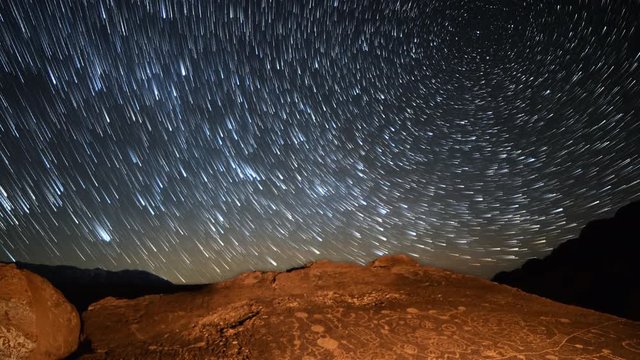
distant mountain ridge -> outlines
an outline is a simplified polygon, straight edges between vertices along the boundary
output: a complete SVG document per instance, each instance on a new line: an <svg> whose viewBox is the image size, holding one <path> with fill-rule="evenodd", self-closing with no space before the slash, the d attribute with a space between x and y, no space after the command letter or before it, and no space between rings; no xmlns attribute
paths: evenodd
<svg viewBox="0 0 640 360"><path fill-rule="evenodd" d="M492 280L496 282L518 288L524 291L565 303L584 307L635 320L640 320L640 201L636 201L619 209L613 218L600 219L589 222L582 230L578 238L569 240L561 244L543 259L531 259L524 263L521 268L496 274Z"/></svg>
<svg viewBox="0 0 640 360"><path fill-rule="evenodd" d="M18 268L28 270L43 277L64 294L68 301L74 305L81 314L90 304L108 297L124 298L129 299L152 294L165 294L202 288L198 285L176 285L165 279L145 271L135 270L110 271L98 268L86 269L63 265L53 265L35 264L23 262L14 262Z"/></svg>

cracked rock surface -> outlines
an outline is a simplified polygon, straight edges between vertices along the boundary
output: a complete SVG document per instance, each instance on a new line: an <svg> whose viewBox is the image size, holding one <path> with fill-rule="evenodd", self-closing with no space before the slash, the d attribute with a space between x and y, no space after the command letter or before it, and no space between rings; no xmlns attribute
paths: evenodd
<svg viewBox="0 0 640 360"><path fill-rule="evenodd" d="M15 265L0 264L0 359L21 360L37 360L60 359L70 354L77 348L80 331L80 319L75 307L68 302L60 292L56 289L45 279L28 271L17 269Z"/></svg>
<svg viewBox="0 0 640 360"><path fill-rule="evenodd" d="M367 266L320 261L306 267L285 272L255 272L243 274L231 280L211 285L197 292L147 296L131 300L105 299L92 305L83 315L86 339L91 342L91 351L81 359L434 359L640 359L640 323L554 302L485 280L419 265L408 256L384 256Z"/></svg>

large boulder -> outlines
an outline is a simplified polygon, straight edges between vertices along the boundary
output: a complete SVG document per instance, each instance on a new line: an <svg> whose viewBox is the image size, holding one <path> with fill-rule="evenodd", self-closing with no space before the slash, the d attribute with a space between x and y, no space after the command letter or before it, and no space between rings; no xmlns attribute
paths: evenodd
<svg viewBox="0 0 640 360"><path fill-rule="evenodd" d="M80 329L80 319L75 307L68 302L61 293L46 280L39 276L28 271L17 269L13 264L0 264L0 359L31 360L38 360L61 359L74 352L78 345Z"/></svg>

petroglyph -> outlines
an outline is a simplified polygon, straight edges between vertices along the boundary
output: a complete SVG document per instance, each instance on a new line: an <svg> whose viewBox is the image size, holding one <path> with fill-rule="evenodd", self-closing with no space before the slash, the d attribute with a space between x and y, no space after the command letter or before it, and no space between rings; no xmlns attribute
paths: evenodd
<svg viewBox="0 0 640 360"><path fill-rule="evenodd" d="M5 327L0 325L0 359L15 360L27 359L32 351L35 347L35 342L27 338L19 331L11 327Z"/></svg>

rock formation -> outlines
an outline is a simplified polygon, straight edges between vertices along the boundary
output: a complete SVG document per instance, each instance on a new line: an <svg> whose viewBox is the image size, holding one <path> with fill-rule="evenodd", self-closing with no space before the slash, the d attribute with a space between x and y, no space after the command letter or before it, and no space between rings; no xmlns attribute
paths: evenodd
<svg viewBox="0 0 640 360"><path fill-rule="evenodd" d="M367 266L322 261L286 272L255 272L243 274L231 280L211 285L195 292L148 296L131 300L106 299L91 305L83 315L85 337L90 341L91 350L82 356L83 360L106 359L356 359L627 359L640 358L640 324L589 310L561 304L485 280L420 265L407 256L391 256L379 259Z"/></svg>
<svg viewBox="0 0 640 360"><path fill-rule="evenodd" d="M72 353L78 345L80 330L80 318L75 308L46 280L39 276L28 271L17 269L14 265L0 264L0 359L23 360L37 360L60 359Z"/></svg>
<svg viewBox="0 0 640 360"><path fill-rule="evenodd" d="M521 289L525 291L568 304L572 304L640 321L640 223L640 202L635 202L619 209L613 218L596 220L588 223L581 232L578 238L566 241L553 250L551 254L542 259L530 259L521 268L508 272L502 272L495 275L494 281Z"/></svg>

